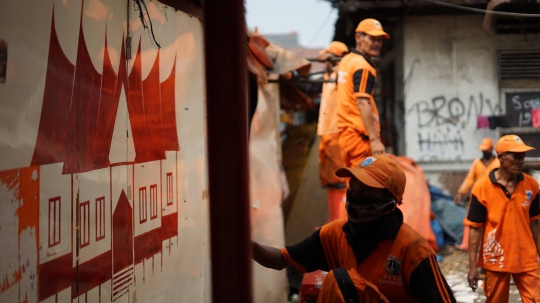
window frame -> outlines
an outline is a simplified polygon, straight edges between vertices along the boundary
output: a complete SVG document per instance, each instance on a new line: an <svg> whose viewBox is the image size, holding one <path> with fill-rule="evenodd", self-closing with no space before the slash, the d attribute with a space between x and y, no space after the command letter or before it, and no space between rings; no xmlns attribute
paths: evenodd
<svg viewBox="0 0 540 303"><path fill-rule="evenodd" d="M80 235L79 240L80 238L79 247L82 248L88 246L90 243L90 205L89 200L86 201L79 204L79 216L80 220L79 224L80 228L79 231Z"/></svg>
<svg viewBox="0 0 540 303"><path fill-rule="evenodd" d="M52 247L60 244L61 240L60 233L61 235L61 196L55 196L57 197L50 198L48 206L49 210L48 231L48 247ZM51 219L51 211L54 216ZM51 210L51 204L53 204L53 208ZM52 235L51 232L51 226L52 228ZM56 211L58 208L58 212Z"/></svg>
<svg viewBox="0 0 540 303"><path fill-rule="evenodd" d="M147 193L146 186L139 188L139 222L141 223L145 223L148 219L148 208Z"/></svg>
<svg viewBox="0 0 540 303"><path fill-rule="evenodd" d="M105 219L106 212L105 207L105 197L103 196L95 199L95 207L96 225L96 242L101 240L105 238L106 231L105 228L106 228Z"/></svg>

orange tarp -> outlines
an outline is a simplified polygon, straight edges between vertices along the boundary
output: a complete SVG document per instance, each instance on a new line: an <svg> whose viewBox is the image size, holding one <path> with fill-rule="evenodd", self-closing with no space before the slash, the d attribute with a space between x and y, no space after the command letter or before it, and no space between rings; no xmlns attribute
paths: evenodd
<svg viewBox="0 0 540 303"><path fill-rule="evenodd" d="M403 200L403 204L399 206L404 216L404 222L411 226L416 231L426 239L430 245L435 251L440 250L436 242L435 236L430 224L431 204L431 200L428 185L423 170L410 158L403 156L396 156L389 154L387 155L398 162L404 171L406 176L406 185Z"/></svg>

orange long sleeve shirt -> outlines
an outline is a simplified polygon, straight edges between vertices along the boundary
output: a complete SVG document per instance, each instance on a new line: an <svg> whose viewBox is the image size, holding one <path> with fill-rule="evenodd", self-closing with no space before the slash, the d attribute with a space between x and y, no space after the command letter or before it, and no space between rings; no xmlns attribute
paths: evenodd
<svg viewBox="0 0 540 303"><path fill-rule="evenodd" d="M458 190L458 194L466 194L471 188L476 181L482 177L489 174L494 168L499 168L500 164L498 158L495 156L487 166L484 164L480 158L474 160L470 169L465 179L462 184Z"/></svg>

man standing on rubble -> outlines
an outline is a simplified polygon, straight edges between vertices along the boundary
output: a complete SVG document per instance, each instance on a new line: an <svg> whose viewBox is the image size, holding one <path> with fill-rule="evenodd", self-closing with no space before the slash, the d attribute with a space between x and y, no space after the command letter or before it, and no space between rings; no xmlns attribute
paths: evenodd
<svg viewBox="0 0 540 303"><path fill-rule="evenodd" d="M346 167L353 167L357 165L366 157L372 155L381 155L385 153L385 148L381 141L380 135L379 114L373 97L376 77L376 71L371 59L378 56L384 39L389 39L389 35L384 31L380 22L370 18L360 22L355 31L356 47L340 61L338 75L338 92L339 96L338 125L340 130L339 139L339 145Z"/></svg>
<svg viewBox="0 0 540 303"><path fill-rule="evenodd" d="M528 146L516 135L506 135L499 139L495 148L500 164L500 168L492 170L488 175L483 177L473 186L469 212L464 223L470 227L469 244L469 268L468 281L471 288L476 290L479 277L478 267L485 268L485 280L483 288L487 297L486 303L508 303L510 278L512 276L524 303L540 302L540 279L538 257L540 253L540 210L539 187L538 183L533 177L522 172L522 167L524 163L525 153L536 148Z"/></svg>
<svg viewBox="0 0 540 303"><path fill-rule="evenodd" d="M335 171L340 168L345 166L343 160L339 147L338 136L339 138L338 117L338 105L336 81L338 60L348 53L349 49L345 44L334 40L327 48L319 53L317 60L325 63L327 71L323 76L324 80L333 82L325 82L322 87L321 101L320 106L317 133L320 137L318 162L319 164L319 174L321 185L327 188L328 198L328 223L338 218L341 201L346 189L345 179L335 176Z"/></svg>
<svg viewBox="0 0 540 303"><path fill-rule="evenodd" d="M299 243L279 249L252 242L253 259L264 267L280 270L289 266L294 266L302 273L320 270L329 271L321 290L321 302L341 302L335 298L345 294L337 294L335 284L343 293L343 288L353 288L362 302L399 302L446 303L455 302L453 294L438 266L435 253L424 238L403 221L403 214L396 205L401 204L406 182L405 173L396 161L383 155L365 158L356 168L340 168L336 173L339 177L350 178L347 193L347 218L342 218L327 224Z"/></svg>

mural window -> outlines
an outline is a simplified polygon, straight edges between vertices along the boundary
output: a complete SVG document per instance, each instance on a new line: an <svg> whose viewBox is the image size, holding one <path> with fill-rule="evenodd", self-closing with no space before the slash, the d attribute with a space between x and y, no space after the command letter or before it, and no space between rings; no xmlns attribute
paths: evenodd
<svg viewBox="0 0 540 303"><path fill-rule="evenodd" d="M157 185L155 184L150 186L150 215L151 219L153 219L157 218L158 209L157 196Z"/></svg>
<svg viewBox="0 0 540 303"><path fill-rule="evenodd" d="M60 243L61 218L61 198L60 196L51 198L49 200L49 220L48 231L49 239L48 243L49 247L55 246Z"/></svg>
<svg viewBox="0 0 540 303"><path fill-rule="evenodd" d="M96 199L95 209L96 219L96 242L105 238L105 197L101 197Z"/></svg>
<svg viewBox="0 0 540 303"><path fill-rule="evenodd" d="M89 245L90 235L90 210L89 201L85 201L80 204L80 246L81 248Z"/></svg>
<svg viewBox="0 0 540 303"><path fill-rule="evenodd" d="M166 187L167 201L167 205L172 205L173 203L173 177L172 172L168 172L166 176Z"/></svg>
<svg viewBox="0 0 540 303"><path fill-rule="evenodd" d="M139 188L139 211L140 223L143 223L147 221L147 207L148 209L147 203L146 186L144 187Z"/></svg>

